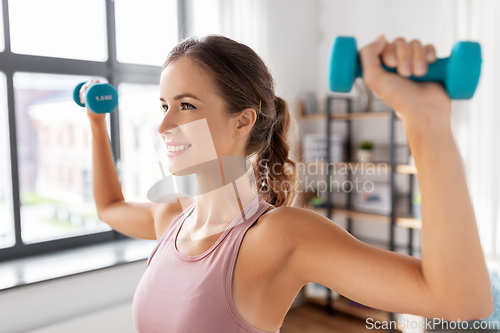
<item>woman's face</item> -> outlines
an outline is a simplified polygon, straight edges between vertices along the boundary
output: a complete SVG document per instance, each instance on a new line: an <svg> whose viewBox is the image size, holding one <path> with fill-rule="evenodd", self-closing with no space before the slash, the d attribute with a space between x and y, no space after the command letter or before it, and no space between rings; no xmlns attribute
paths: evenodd
<svg viewBox="0 0 500 333"><path fill-rule="evenodd" d="M169 161L169 171L175 175L187 175L196 172L202 163L214 160L221 156L245 156L239 139L235 139L235 135L238 121L235 117L231 118L226 115L224 111L225 104L223 99L217 94L207 73L191 60L185 57L181 57L170 64L163 70L160 81L160 101L165 114L158 130L167 147L167 154Z"/></svg>

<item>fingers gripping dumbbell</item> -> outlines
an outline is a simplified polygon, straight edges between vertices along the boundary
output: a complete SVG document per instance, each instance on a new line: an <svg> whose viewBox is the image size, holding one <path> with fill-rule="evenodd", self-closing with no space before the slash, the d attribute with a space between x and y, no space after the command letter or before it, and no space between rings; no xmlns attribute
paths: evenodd
<svg viewBox="0 0 500 333"><path fill-rule="evenodd" d="M85 94L85 100L84 104L80 99L80 91L85 82L82 82L76 86L73 92L73 99L75 103L82 107L86 106L92 111L100 114L105 113L109 113L115 110L118 104L118 94L116 90L112 85L105 83L97 83L90 86L87 90Z"/></svg>
<svg viewBox="0 0 500 333"><path fill-rule="evenodd" d="M427 75L421 77L411 76L408 78L414 81L425 82L438 82L444 85L451 99L470 99L474 95L480 76L482 59L480 46L477 42L463 41L455 44L452 50L450 57L439 59L436 62L429 64ZM356 41L353 37L337 37L332 46L329 62L329 87L331 91L338 92L350 92L355 79L362 76L362 72L359 55L357 50ZM396 68L389 68L382 64L385 70L390 72L397 73Z"/></svg>

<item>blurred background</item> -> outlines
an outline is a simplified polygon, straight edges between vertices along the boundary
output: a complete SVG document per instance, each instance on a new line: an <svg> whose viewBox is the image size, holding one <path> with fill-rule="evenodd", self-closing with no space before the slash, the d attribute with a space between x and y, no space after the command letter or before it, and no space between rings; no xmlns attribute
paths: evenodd
<svg viewBox="0 0 500 333"><path fill-rule="evenodd" d="M276 94L286 99L296 122L292 157L305 168L334 145L330 158L335 162L345 161L365 164L353 157L371 141L371 161L377 165L378 174L368 180L376 185L379 204L371 207L362 197L336 191L332 196L304 189L294 206L311 208L329 216L360 239L376 246L420 257L420 233L418 184L403 124L391 118L392 110L364 87L360 79L349 94L335 94L329 91L327 83L328 58L332 42L336 36L354 36L360 49L383 33L389 41L399 36L435 46L439 58L448 57L456 41L471 40L480 42L483 54L483 64L480 82L474 98L467 101L453 101L453 130L463 157L484 250L490 267L496 267L500 252L499 138L500 44L500 4L494 0L350 0L85 0L0 0L0 332L135 332L131 315L131 299L156 241L131 239L114 231L97 217L92 191L91 134L85 111L72 101L72 92L78 83L94 78L115 85L120 97L119 109L108 117L107 122L115 160L126 200L147 201L147 191L162 178L155 138L162 115L158 99L161 68L170 49L179 41L190 36L221 34L250 46L265 60L276 82ZM281 332L353 332L365 330L364 319L370 316L393 316L348 301L318 285L310 284L297 297ZM345 99L351 100L351 113L359 112L360 121L344 123L326 119L325 111L331 101L333 114L346 112ZM179 191L194 195L196 188L192 177L177 177ZM330 308L323 308L329 292L336 315L326 316ZM338 210L326 212L324 207L326 200L332 200ZM318 180L302 169L303 181ZM396 202L391 201L390 194L402 198ZM318 307L305 308L310 302Z"/></svg>

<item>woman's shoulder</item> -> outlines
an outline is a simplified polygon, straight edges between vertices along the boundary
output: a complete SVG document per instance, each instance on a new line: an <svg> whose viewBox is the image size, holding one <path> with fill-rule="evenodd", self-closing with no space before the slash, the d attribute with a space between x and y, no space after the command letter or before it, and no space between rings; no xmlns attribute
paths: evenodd
<svg viewBox="0 0 500 333"><path fill-rule="evenodd" d="M282 206L280 207L273 207L264 214L262 215L261 219L265 220L269 226L273 226L279 228L289 227L298 224L302 224L308 220L306 219L313 219L321 215L309 209L298 207L288 207Z"/></svg>
<svg viewBox="0 0 500 333"><path fill-rule="evenodd" d="M324 218L322 215L308 209L297 207L273 207L259 218L255 226L258 232L258 236L260 240L274 241L279 240L280 246L291 251L296 245L297 237L309 227L313 226L319 219Z"/></svg>

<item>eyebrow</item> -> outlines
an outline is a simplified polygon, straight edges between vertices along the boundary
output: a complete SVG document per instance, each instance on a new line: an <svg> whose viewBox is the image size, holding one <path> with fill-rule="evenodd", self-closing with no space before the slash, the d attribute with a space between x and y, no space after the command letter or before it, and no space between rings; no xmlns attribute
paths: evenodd
<svg viewBox="0 0 500 333"><path fill-rule="evenodd" d="M188 93L184 93L184 94L177 95L172 99L177 100L179 100L186 97L192 98L197 100L201 102L201 100L197 98L197 97L193 95ZM166 102L166 100L162 97L160 97L160 101Z"/></svg>

